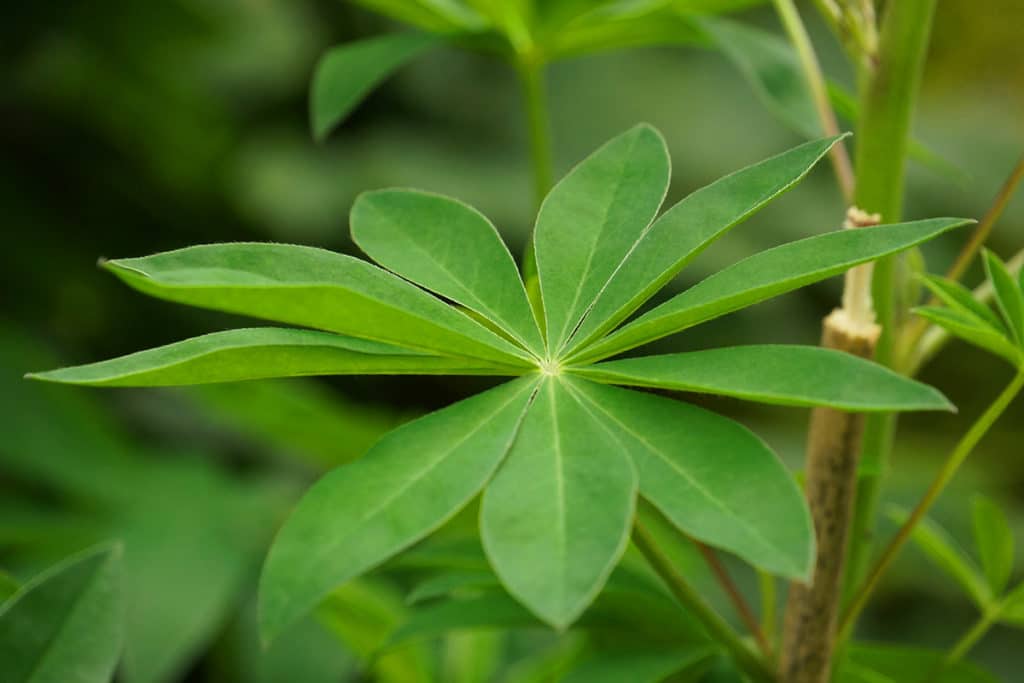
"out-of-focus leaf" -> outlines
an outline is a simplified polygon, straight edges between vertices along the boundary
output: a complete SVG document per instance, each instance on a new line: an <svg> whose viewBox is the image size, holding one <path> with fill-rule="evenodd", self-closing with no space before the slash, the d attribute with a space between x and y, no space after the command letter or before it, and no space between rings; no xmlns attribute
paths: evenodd
<svg viewBox="0 0 1024 683"><path fill-rule="evenodd" d="M352 239L371 258L383 267L432 291L467 307L498 326L539 357L544 355L544 342L529 304L516 264L494 225L478 211L454 199L439 195L409 190L381 190L362 194L352 208L350 220Z"/></svg>
<svg viewBox="0 0 1024 683"><path fill-rule="evenodd" d="M275 539L265 564L260 585L261 621L265 638L271 639L302 615L313 609L332 589L380 563L437 528L476 495L491 476L512 445L537 382L524 378L498 387L404 425L385 436L362 459L336 469L318 481L302 499Z"/></svg>
<svg viewBox="0 0 1024 683"><path fill-rule="evenodd" d="M1024 581L1005 598L1004 606L1000 615L1000 621L1006 624L1019 627L1024 628Z"/></svg>
<svg viewBox="0 0 1024 683"><path fill-rule="evenodd" d="M658 683L671 675L708 665L717 652L717 648L707 645L695 645L690 647L668 652L646 651L625 651L607 650L586 658L571 670L561 683L620 683L627 680L631 683Z"/></svg>
<svg viewBox="0 0 1024 683"><path fill-rule="evenodd" d="M425 580L416 585L410 592L407 598L408 604L414 604L436 598L448 596L453 593L482 588L492 588L500 585L497 578L492 572L463 570L440 573Z"/></svg>
<svg viewBox="0 0 1024 683"><path fill-rule="evenodd" d="M813 566L813 534L805 500L784 465L759 438L732 420L684 403L657 396L586 382L576 382L571 388L606 427L613 442L629 454L639 474L640 493L686 534L712 545L734 552L758 567L790 578L805 579Z"/></svg>
<svg viewBox="0 0 1024 683"><path fill-rule="evenodd" d="M857 644L851 647L846 658L839 666L837 683L909 683L920 680L930 672L935 670L938 664L944 660L947 653L928 649L880 645ZM936 683L999 683L992 675L968 662L960 661L948 668L932 680Z"/></svg>
<svg viewBox="0 0 1024 683"><path fill-rule="evenodd" d="M500 629L543 628L543 624L528 610L511 597L503 593L490 593L473 598L442 601L414 608L408 620L398 627L389 639L388 645L395 645L411 639L435 637L454 630L473 629Z"/></svg>
<svg viewBox="0 0 1024 683"><path fill-rule="evenodd" d="M1005 263L991 251L985 250L983 255L986 272L993 286L997 303L1012 337L1018 345L1024 345L1024 293L1006 267Z"/></svg>
<svg viewBox="0 0 1024 683"><path fill-rule="evenodd" d="M984 576L971 559L939 525L926 517L918 523L911 537L917 545L935 564L957 582L977 605L983 609L991 604L994 596L987 583ZM898 508L893 508L889 510L889 517L901 525L909 516L906 511Z"/></svg>
<svg viewBox="0 0 1024 683"><path fill-rule="evenodd" d="M484 493L480 518L481 537L491 565L509 592L543 620L562 630L576 620L600 591L628 543L636 496L636 476L631 463L618 444L608 440L599 422L570 394L566 378L549 378L541 385L508 457Z"/></svg>
<svg viewBox="0 0 1024 683"><path fill-rule="evenodd" d="M993 595L1000 595L1006 588L1014 567L1014 536L1008 520L1002 510L988 498L979 495L973 500L972 513L974 536L981 565Z"/></svg>
<svg viewBox="0 0 1024 683"><path fill-rule="evenodd" d="M663 45L707 45L709 40L704 31L700 30L693 19L656 0L652 2L634 2L627 0L607 4L582 15L546 36L545 42L552 56L559 59L629 48Z"/></svg>
<svg viewBox="0 0 1024 683"><path fill-rule="evenodd" d="M897 374L880 365L846 353L811 346L752 345L737 347L727 347L694 352L632 358L606 362L571 370L576 374L589 379L605 383L727 395L747 400L773 404L804 406L824 406L854 411L953 410L952 404L936 389Z"/></svg>
<svg viewBox="0 0 1024 683"><path fill-rule="evenodd" d="M528 360L527 353L424 291L390 273L358 259L322 249L281 244L235 243L192 247L140 258L105 261L104 266L131 286L151 296L185 304L268 319L449 356L464 356L514 364Z"/></svg>
<svg viewBox="0 0 1024 683"><path fill-rule="evenodd" d="M368 93L401 66L440 42L437 36L419 33L396 33L348 43L329 50L319 61L312 80L310 100L310 115L313 134L318 141L324 139L334 127L341 123Z"/></svg>
<svg viewBox="0 0 1024 683"><path fill-rule="evenodd" d="M670 168L667 148L661 134L648 125L640 125L614 138L584 160L558 183L545 199L538 214L534 238L537 266L545 316L548 345L551 354L557 356L586 314L594 300L656 215L668 188Z"/></svg>
<svg viewBox="0 0 1024 683"><path fill-rule="evenodd" d="M120 547L107 545L88 550L51 568L28 583L0 607L0 679L7 683L108 683L112 676L119 656L124 632L122 592L120 582Z"/></svg>
<svg viewBox="0 0 1024 683"><path fill-rule="evenodd" d="M490 631L458 631L447 634L443 643L443 657L441 679L453 683L489 683L495 679L497 671L501 665L503 656L503 649L507 639L506 634Z"/></svg>
<svg viewBox="0 0 1024 683"><path fill-rule="evenodd" d="M0 606L10 597L18 591L20 584L11 576L5 572L0 571Z"/></svg>
<svg viewBox="0 0 1024 683"><path fill-rule="evenodd" d="M426 374L522 374L515 368L500 369L490 363L477 360L428 355L379 343L314 330L262 327L218 332L100 362L30 374L27 378L78 385L120 387L196 385L257 379L319 375Z"/></svg>
<svg viewBox="0 0 1024 683"><path fill-rule="evenodd" d="M578 362L605 358L753 304L841 273L853 266L902 251L970 222L962 219L938 218L927 220L852 230L841 230L793 242L759 253L716 273L616 331L604 339L577 352L571 360Z"/></svg>
<svg viewBox="0 0 1024 683"><path fill-rule="evenodd" d="M915 314L944 329L952 335L997 355L1005 359L1015 366L1021 363L1022 353L1004 334L992 329L988 324L978 320L975 316L944 307L921 306L912 310Z"/></svg>

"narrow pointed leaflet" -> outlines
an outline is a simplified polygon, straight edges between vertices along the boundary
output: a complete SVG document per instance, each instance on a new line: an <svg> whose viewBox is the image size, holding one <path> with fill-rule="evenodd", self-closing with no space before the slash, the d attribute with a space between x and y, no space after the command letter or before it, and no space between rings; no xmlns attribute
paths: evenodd
<svg viewBox="0 0 1024 683"><path fill-rule="evenodd" d="M559 629L569 626L597 596L627 544L634 512L636 480L633 468L620 445L611 440L599 422L579 404L566 388L567 378L547 378L539 390L508 458L485 492L481 510L481 536L491 565L509 592L543 620Z"/></svg>
<svg viewBox="0 0 1024 683"><path fill-rule="evenodd" d="M337 468L318 481L300 502L273 542L262 574L260 588L260 616L264 637L269 639L316 606L332 589L387 559L439 527L479 492L510 449L537 382L531 378L523 378L500 386L402 426L388 434L356 462Z"/></svg>
<svg viewBox="0 0 1024 683"><path fill-rule="evenodd" d="M515 262L493 224L475 209L448 197L409 190L383 190L361 194L353 207L350 218L352 237L356 244L380 265L396 274L467 307L499 326L535 355L542 357L544 344Z"/></svg>
<svg viewBox="0 0 1024 683"><path fill-rule="evenodd" d="M538 214L534 237L538 273L545 314L548 345L551 354L557 356L603 287L655 216L664 198L669 183L669 160L665 144L659 133L649 126L640 125L613 139L582 162L557 184L544 201Z"/></svg>
<svg viewBox="0 0 1024 683"><path fill-rule="evenodd" d="M361 260L321 249L279 244L235 243L192 247L141 258L108 261L103 264L131 286L152 296L191 305L310 327L439 354L462 356L516 364L529 358L525 352L448 305L400 278Z"/></svg>
<svg viewBox="0 0 1024 683"><path fill-rule="evenodd" d="M836 137L806 143L784 153L736 172L694 192L667 211L645 232L598 295L592 308L569 346L568 351L585 346L615 327L664 286L709 245L750 216L798 183L841 137Z"/></svg>
<svg viewBox="0 0 1024 683"><path fill-rule="evenodd" d="M994 288L996 301L1005 321L1011 337L1017 345L1024 345L1024 293L1003 262L991 251L985 250L984 255L985 270Z"/></svg>

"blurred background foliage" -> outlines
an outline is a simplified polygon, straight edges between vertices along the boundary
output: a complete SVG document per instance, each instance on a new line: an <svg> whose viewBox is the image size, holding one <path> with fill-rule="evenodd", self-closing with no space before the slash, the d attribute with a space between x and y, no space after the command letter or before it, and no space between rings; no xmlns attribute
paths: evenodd
<svg viewBox="0 0 1024 683"><path fill-rule="evenodd" d="M428 669L441 681L540 680L581 648L576 638L526 629L508 638L466 629L446 635L440 655L436 639L415 638L372 657L417 608L407 595L442 560L464 562L466 587L482 570L472 511L375 577L340 590L318 618L262 652L254 630L254 581L272 532L300 491L322 470L359 456L379 435L412 415L453 402L487 379L403 378L268 382L184 390L91 392L23 383L23 372L104 358L231 326L228 316L149 301L93 268L97 256L135 256L197 243L240 240L297 242L351 252L345 216L357 192L384 186L413 186L458 196L491 217L514 248L523 249L534 214L522 105L513 73L495 59L444 48L414 62L374 93L324 145L313 144L308 132L307 87L316 58L329 46L395 28L388 21L337 0L170 0L152 4L98 1L12 4L1 25L0 188L5 244L0 253L0 421L0 567L18 580L101 538L125 539L129 636L120 672L131 682L415 680ZM721 53L679 47L629 49L554 64L549 84L558 175L603 141L643 119L665 132L674 163L670 202L719 176L795 145L800 139L774 116ZM907 216L981 215L1024 146L1024 5L1017 0L942 0L915 131L951 168L911 164ZM888 500L912 504L946 449L1006 378L1000 361L962 344L952 344L922 375L960 405L959 417L911 416L903 420ZM933 647L946 647L975 617L968 599L913 548L903 555L863 628L864 636ZM680 277L685 283L769 245L837 228L843 206L824 163L808 180L710 250ZM1018 537L1024 529L1024 405L1013 406L933 515L959 538L970 537L969 492L982 491L1005 506ZM820 319L838 300L835 280L773 301L661 343L661 350L759 342L816 343ZM807 413L705 397L698 399L751 425L794 465L802 456ZM975 652L975 659L1010 681L1021 675L1020 633L997 628ZM1012 202L990 242L1005 257L1024 246L1024 198ZM827 71L839 82L850 83L839 49L821 24L810 22ZM931 271L945 270L965 234L929 245L925 253ZM754 8L738 17L780 34L771 11ZM704 571L683 546L676 561L692 573ZM743 575L744 588L754 591L755 577Z"/></svg>

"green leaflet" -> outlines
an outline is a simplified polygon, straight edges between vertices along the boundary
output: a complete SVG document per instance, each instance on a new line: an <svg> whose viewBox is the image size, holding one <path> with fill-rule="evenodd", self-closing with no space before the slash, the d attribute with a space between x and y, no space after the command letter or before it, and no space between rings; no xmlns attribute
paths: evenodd
<svg viewBox="0 0 1024 683"><path fill-rule="evenodd" d="M638 240L599 294L568 348L568 352L592 342L619 324L672 279L696 256L725 233L798 183L841 137L836 137L807 143L727 176L691 194L662 215Z"/></svg>
<svg viewBox="0 0 1024 683"><path fill-rule="evenodd" d="M107 545L94 548L74 556L48 570L31 581L0 607L0 679L7 683L107 683L112 677L119 656L123 634L120 576L120 547Z"/></svg>
<svg viewBox="0 0 1024 683"><path fill-rule="evenodd" d="M1002 332L995 330L989 325L971 314L948 308L925 306L913 309L914 313L934 324L947 330L950 334L1002 357L1015 366L1022 362L1022 353Z"/></svg>
<svg viewBox="0 0 1024 683"><path fill-rule="evenodd" d="M759 568L790 578L806 581L812 568L814 539L805 500L789 472L767 446L751 432L731 420L684 403L657 396L578 381L572 385L598 420L629 454L638 472L640 493L686 534L739 555Z"/></svg>
<svg viewBox="0 0 1024 683"><path fill-rule="evenodd" d="M574 667L559 683L619 683L626 681L633 683L659 683L673 674L685 671L698 670L717 654L717 648L703 644L696 644L689 647L672 651L624 651L614 650L599 652L586 658Z"/></svg>
<svg viewBox="0 0 1024 683"><path fill-rule="evenodd" d="M640 125L613 139L583 161L556 185L545 199L538 214L534 237L538 275L543 302L549 351L556 358L597 295L634 244L655 217L667 191L670 171L667 149L661 135L650 126Z"/></svg>
<svg viewBox="0 0 1024 683"><path fill-rule="evenodd" d="M460 0L354 0L355 3L394 19L434 33L451 34L466 30L475 30L484 28L487 22Z"/></svg>
<svg viewBox="0 0 1024 683"><path fill-rule="evenodd" d="M104 266L130 285L147 294L172 301L330 331L445 355L458 355L514 364L527 358L526 353L429 294L387 272L355 258L315 248L275 244L235 243L192 247L146 257L103 262Z"/></svg>
<svg viewBox="0 0 1024 683"><path fill-rule="evenodd" d="M647 8L628 2L612 2L582 15L544 36L544 41L553 57L561 59L628 48L658 45L702 45L708 42L707 36L699 28L692 18L668 6Z"/></svg>
<svg viewBox="0 0 1024 683"><path fill-rule="evenodd" d="M514 260L493 224L479 212L456 200L439 195L407 190L383 190L361 194L353 206L350 219L352 238L363 251L383 267L424 287L471 309L512 334L518 342L538 356L544 356L544 344Z"/></svg>
<svg viewBox="0 0 1024 683"><path fill-rule="evenodd" d="M915 528L911 538L920 549L939 567L958 583L982 610L992 604L994 596L985 579L972 560L959 546L940 525L925 517ZM905 510L893 507L889 512L889 517L898 523L903 524L909 516Z"/></svg>
<svg viewBox="0 0 1024 683"><path fill-rule="evenodd" d="M453 593L478 590L482 588L494 588L499 585L498 580L492 572L484 570L453 570L434 575L416 585L409 593L406 599L407 604L413 605L417 603L447 596Z"/></svg>
<svg viewBox="0 0 1024 683"><path fill-rule="evenodd" d="M105 361L28 375L32 379L93 386L160 386L193 385L277 377L292 377L316 375L386 374L475 374L518 375L524 372L523 368L501 367L482 361L427 355L378 343L312 330L267 327L232 330L214 333Z"/></svg>
<svg viewBox="0 0 1024 683"><path fill-rule="evenodd" d="M814 554L814 541L807 507L794 479L760 438L731 420L669 398L582 382L574 385L598 418L631 455L640 479L640 493L689 536L734 553L757 566L790 579L806 580L810 575Z"/></svg>
<svg viewBox="0 0 1024 683"><path fill-rule="evenodd" d="M1024 582L1022 582L1012 591L1006 596L1003 608L1000 614L1000 622L1009 625L1024 628Z"/></svg>
<svg viewBox="0 0 1024 683"><path fill-rule="evenodd" d="M1010 337L1019 345L1024 345L1024 293L1003 262L991 251L985 250L983 256L986 272L994 288L996 300L1010 333Z"/></svg>
<svg viewBox="0 0 1024 683"><path fill-rule="evenodd" d="M910 683L920 680L939 665L946 656L945 652L920 648L865 644L852 645L845 659L839 664L836 679L837 683ZM968 662L960 661L955 664L933 679L933 683L997 683L997 678Z"/></svg>
<svg viewBox="0 0 1024 683"><path fill-rule="evenodd" d="M482 541L491 565L510 593L546 622L562 630L574 621L598 594L628 543L635 505L636 477L632 465L619 445L608 439L600 423L575 400L567 388L571 378L550 378L543 383L504 464L484 493L480 521Z"/></svg>
<svg viewBox="0 0 1024 683"><path fill-rule="evenodd" d="M995 312L991 308L975 298L972 292L957 281L935 276L927 276L921 279L924 284L934 295L951 309L974 318L978 322L986 324L1001 334L1006 334L1006 328Z"/></svg>
<svg viewBox="0 0 1024 683"><path fill-rule="evenodd" d="M7 573L0 570L0 607L9 598L17 592L19 588L19 583Z"/></svg>
<svg viewBox="0 0 1024 683"><path fill-rule="evenodd" d="M938 218L928 220L833 232L789 243L754 255L709 277L591 346L578 351L569 359L574 362L593 361L613 355L764 300L840 273L855 265L893 254L970 222L962 219Z"/></svg>
<svg viewBox="0 0 1024 683"><path fill-rule="evenodd" d="M824 406L853 411L952 410L953 406L938 390L900 375L880 365L843 352L812 346L752 345L693 352L623 359L570 370L574 373L602 383L720 394L758 402L798 406Z"/></svg>
<svg viewBox="0 0 1024 683"><path fill-rule="evenodd" d="M310 122L315 140L323 140L335 126L342 122L367 94L396 70L429 48L437 45L440 41L439 37L418 33L395 33L348 43L331 49L322 56L313 75L310 97Z"/></svg>
<svg viewBox="0 0 1024 683"><path fill-rule="evenodd" d="M974 536L978 554L988 584L993 594L1000 595L1006 589L1014 567L1014 558L1015 544L1013 532L1003 511L989 499L979 496L973 500L972 513Z"/></svg>
<svg viewBox="0 0 1024 683"><path fill-rule="evenodd" d="M318 481L302 499L275 539L264 567L260 590L261 621L263 636L269 640L317 604L335 587L375 566L440 526L480 491L510 448L537 382L531 378L523 378L485 392L397 428L376 444L362 459L336 469Z"/></svg>
<svg viewBox="0 0 1024 683"><path fill-rule="evenodd" d="M392 633L388 640L389 647L413 639L436 637L450 631L472 629L503 629L534 628L539 625L536 618L527 609L504 593L490 592L479 596L456 600L446 600L414 608L409 618Z"/></svg>

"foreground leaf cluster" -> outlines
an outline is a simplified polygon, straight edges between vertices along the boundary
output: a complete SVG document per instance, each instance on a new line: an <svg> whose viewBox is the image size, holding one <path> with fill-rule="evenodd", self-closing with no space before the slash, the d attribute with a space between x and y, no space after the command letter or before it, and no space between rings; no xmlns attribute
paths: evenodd
<svg viewBox="0 0 1024 683"><path fill-rule="evenodd" d="M535 229L536 274L525 281L494 226L480 213L451 198L407 190L380 190L360 196L351 213L352 238L378 265L321 249L277 244L221 244L103 263L130 286L158 298L295 325L220 332L121 358L37 375L40 379L98 386L155 386L322 374L482 374L515 378L386 434L362 459L330 472L312 487L283 526L268 556L261 582L261 616L265 635L275 636L322 601L337 586L380 564L438 528L483 491L479 526L488 561L507 591L538 618L560 629L573 623L601 591L628 543L638 494L687 536L734 553L769 573L806 580L813 562L813 534L804 499L789 472L763 441L734 421L686 403L613 385L713 393L767 403L857 410L943 410L952 407L939 392L864 360L830 350L792 346L750 346L605 361L609 357L912 246L966 223L958 219L936 219L829 233L766 250L715 274L640 315L634 315L703 249L803 178L838 139L809 142L702 188L658 216L671 177L666 145L657 131L643 124L611 140L570 172L543 201Z"/></svg>

